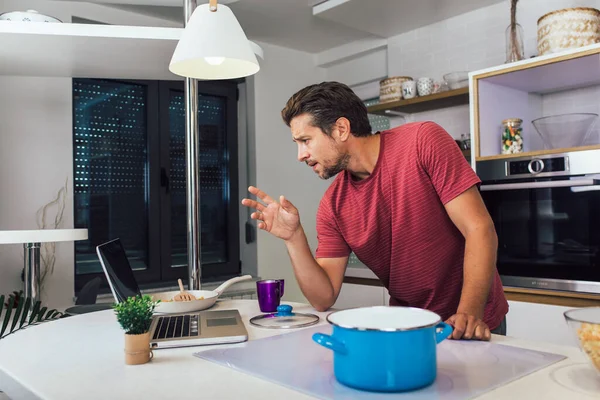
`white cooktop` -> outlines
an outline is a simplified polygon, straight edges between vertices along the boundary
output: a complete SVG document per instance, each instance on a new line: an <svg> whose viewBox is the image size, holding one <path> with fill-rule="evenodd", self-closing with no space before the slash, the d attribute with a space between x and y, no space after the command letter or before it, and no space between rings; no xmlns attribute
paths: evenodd
<svg viewBox="0 0 600 400"><path fill-rule="evenodd" d="M325 400L336 399L432 399L459 400L472 398L564 359L565 356L502 345L491 342L461 341L453 341L447 340L438 345L438 376L433 385L417 391L389 394L358 391L339 384L333 373L333 353L313 342L311 337L315 332L331 333L331 326L317 326L279 336L250 341L234 348L222 348L196 353L195 356L226 366Z"/></svg>

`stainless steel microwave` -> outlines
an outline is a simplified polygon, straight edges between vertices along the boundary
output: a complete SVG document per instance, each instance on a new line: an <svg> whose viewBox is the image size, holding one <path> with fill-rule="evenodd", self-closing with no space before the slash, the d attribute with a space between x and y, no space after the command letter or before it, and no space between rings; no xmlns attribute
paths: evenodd
<svg viewBox="0 0 600 400"><path fill-rule="evenodd" d="M476 170L482 181L481 194L495 225L499 243L498 247L497 268L505 286L575 291L579 292L600 293L600 150L587 150L560 154L480 161L476 163Z"/></svg>

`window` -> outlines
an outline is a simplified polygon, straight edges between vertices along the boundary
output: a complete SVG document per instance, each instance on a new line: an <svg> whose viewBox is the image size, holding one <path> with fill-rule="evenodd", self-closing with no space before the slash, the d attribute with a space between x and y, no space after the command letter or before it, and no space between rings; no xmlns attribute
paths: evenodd
<svg viewBox="0 0 600 400"><path fill-rule="evenodd" d="M148 286L168 282L174 285L177 278L187 279L187 236L184 90L182 82L134 81L120 81L97 79L73 79L74 199L75 227L88 227L89 239L75 243L76 291L96 275L104 278L95 250L96 245L120 237L139 284ZM238 275L240 271L238 230L237 119L236 82L199 82L200 186L202 281Z"/></svg>

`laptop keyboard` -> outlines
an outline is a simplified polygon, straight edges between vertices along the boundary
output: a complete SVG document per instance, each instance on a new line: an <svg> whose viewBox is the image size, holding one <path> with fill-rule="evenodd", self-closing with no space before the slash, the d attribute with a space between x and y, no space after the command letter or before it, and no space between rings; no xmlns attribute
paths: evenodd
<svg viewBox="0 0 600 400"><path fill-rule="evenodd" d="M188 314L190 315L167 316L158 318L158 322L154 331L153 340L160 339L191 337L195 337L199 336L200 331L198 314Z"/></svg>

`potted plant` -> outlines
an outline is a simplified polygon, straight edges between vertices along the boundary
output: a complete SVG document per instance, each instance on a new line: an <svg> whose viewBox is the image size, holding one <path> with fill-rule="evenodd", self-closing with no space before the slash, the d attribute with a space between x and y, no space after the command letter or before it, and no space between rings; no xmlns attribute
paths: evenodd
<svg viewBox="0 0 600 400"><path fill-rule="evenodd" d="M150 334L149 330L151 325L153 312L156 306L161 301L155 301L148 295L129 297L126 301L119 303L113 305L118 321L125 333L125 363L129 365L143 364L151 360L153 354L150 347Z"/></svg>

